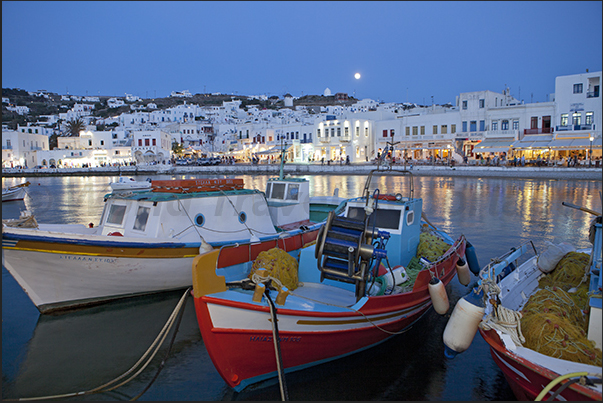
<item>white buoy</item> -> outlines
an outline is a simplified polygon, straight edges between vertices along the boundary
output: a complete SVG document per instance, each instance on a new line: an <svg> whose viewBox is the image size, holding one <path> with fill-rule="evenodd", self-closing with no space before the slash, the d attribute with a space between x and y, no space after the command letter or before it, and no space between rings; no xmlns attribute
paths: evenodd
<svg viewBox="0 0 603 403"><path fill-rule="evenodd" d="M483 299L483 291L476 292L475 287L471 293L460 299L457 303L446 326L443 335L443 339L445 346L445 356L450 359L454 358L457 354L463 352L470 346L485 312L485 307Z"/></svg>
<svg viewBox="0 0 603 403"><path fill-rule="evenodd" d="M444 285L442 281L435 277L430 280L428 287L430 296L434 309L438 314L442 315L448 312L449 306L449 302L446 290Z"/></svg>
<svg viewBox="0 0 603 403"><path fill-rule="evenodd" d="M459 282L463 285L466 286L468 285L471 279L471 275L469 267L466 261L461 258L459 258L456 265L457 273Z"/></svg>

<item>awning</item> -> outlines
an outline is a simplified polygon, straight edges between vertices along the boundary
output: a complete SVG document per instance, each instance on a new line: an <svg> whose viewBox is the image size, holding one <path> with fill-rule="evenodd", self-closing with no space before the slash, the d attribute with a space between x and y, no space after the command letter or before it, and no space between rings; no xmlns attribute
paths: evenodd
<svg viewBox="0 0 603 403"><path fill-rule="evenodd" d="M279 146L276 146L272 148L264 151L256 152L253 154L258 155L279 154L280 154L282 150L283 149ZM293 146L288 146L285 150L285 151L289 151Z"/></svg>
<svg viewBox="0 0 603 403"><path fill-rule="evenodd" d="M589 137L582 137L580 138L558 138L552 141L549 145L552 148L558 149L573 150L590 148L591 144ZM599 143L599 148L602 141L598 137ZM596 139L593 142L593 147L595 147Z"/></svg>
<svg viewBox="0 0 603 403"><path fill-rule="evenodd" d="M536 149L540 148L544 149L545 148L549 148L549 145L553 139L552 140L552 135L526 135L523 139L513 142L512 148L519 149L531 148L532 149L536 148Z"/></svg>
<svg viewBox="0 0 603 403"><path fill-rule="evenodd" d="M489 138L481 142L474 147L473 152L478 153L483 153L488 152L492 153L501 152L508 152L511 146L514 141L514 138Z"/></svg>
<svg viewBox="0 0 603 403"><path fill-rule="evenodd" d="M421 144L413 143L415 144L403 145L399 145L397 149L408 150L432 150L447 149L450 144L451 148L453 146L449 143L446 143L437 145L425 143Z"/></svg>

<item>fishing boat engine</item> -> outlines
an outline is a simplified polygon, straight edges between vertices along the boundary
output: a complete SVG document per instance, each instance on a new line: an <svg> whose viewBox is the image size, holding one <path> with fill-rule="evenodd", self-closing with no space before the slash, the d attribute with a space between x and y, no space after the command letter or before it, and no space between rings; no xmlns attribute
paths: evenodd
<svg viewBox="0 0 603 403"><path fill-rule="evenodd" d="M385 241L390 238L390 233L386 231L375 231L368 228L369 215L367 214L364 220L359 220L337 216L331 210L325 224L321 229L317 237L315 253L318 268L321 272L321 283L325 278L350 283L356 284L356 296L357 300L365 296L366 284L369 273L369 268L373 266L373 261L376 260L376 267L378 267L382 259L386 258Z"/></svg>

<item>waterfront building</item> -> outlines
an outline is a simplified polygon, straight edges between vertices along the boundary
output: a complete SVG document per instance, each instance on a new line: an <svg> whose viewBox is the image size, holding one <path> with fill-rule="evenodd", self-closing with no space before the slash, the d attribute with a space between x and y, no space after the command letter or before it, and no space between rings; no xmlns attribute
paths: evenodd
<svg viewBox="0 0 603 403"><path fill-rule="evenodd" d="M2 133L2 167L33 167L38 165L36 155L37 151L48 150L49 146L47 135L5 129L3 126Z"/></svg>
<svg viewBox="0 0 603 403"><path fill-rule="evenodd" d="M137 131L131 133L132 141L131 152L137 164L142 163L165 163L169 161L171 157L172 138L170 134L160 129Z"/></svg>

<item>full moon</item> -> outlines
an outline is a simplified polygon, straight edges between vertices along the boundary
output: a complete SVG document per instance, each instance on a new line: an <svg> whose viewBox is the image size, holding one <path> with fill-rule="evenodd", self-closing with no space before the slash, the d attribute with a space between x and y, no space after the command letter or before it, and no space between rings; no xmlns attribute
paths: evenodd
<svg viewBox="0 0 603 403"><path fill-rule="evenodd" d="M355 73L354 77L357 79L360 79L361 76L360 73Z"/></svg>

